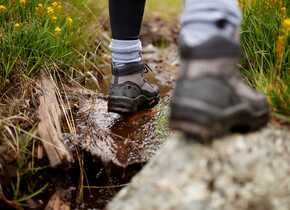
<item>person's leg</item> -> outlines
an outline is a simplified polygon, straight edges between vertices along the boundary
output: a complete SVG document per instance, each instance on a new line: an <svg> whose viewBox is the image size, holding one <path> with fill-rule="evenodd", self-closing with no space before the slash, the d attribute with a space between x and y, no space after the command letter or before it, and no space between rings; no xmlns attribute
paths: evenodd
<svg viewBox="0 0 290 210"><path fill-rule="evenodd" d="M145 4L145 0L109 0L110 23L111 25L112 38L118 40L138 40L142 23Z"/></svg>
<svg viewBox="0 0 290 210"><path fill-rule="evenodd" d="M114 63L121 64L141 61L141 54L142 46L139 37L143 16L145 4L145 0L109 0L109 4L110 20L112 36L111 48L112 52L112 62Z"/></svg>
<svg viewBox="0 0 290 210"><path fill-rule="evenodd" d="M267 101L265 97L248 87L242 80L236 68L240 56L239 31L241 20L241 14L236 0L185 0L184 9L181 22L182 27L180 35L180 51L182 63L182 73L177 83L171 106L171 128L180 130L190 135L203 139L210 139L234 131L254 130L263 126L267 123L269 115Z"/></svg>
<svg viewBox="0 0 290 210"><path fill-rule="evenodd" d="M151 85L144 80L144 70L145 66L142 61L141 55L142 47L139 37L143 16L145 4L145 0L109 0L109 6L112 37L111 47L112 55L112 84L110 89L108 105L108 111L126 114L127 113L133 113L143 108L150 108L157 104L159 100L159 93L158 88Z"/></svg>
<svg viewBox="0 0 290 210"><path fill-rule="evenodd" d="M239 30L242 18L241 13L236 0L205 0L201 1L197 0L185 0L183 14L182 13L181 23L182 27L181 32L182 37L186 43L192 46L200 44L216 36L223 36L233 41L235 40L238 41L236 36L239 32Z"/></svg>

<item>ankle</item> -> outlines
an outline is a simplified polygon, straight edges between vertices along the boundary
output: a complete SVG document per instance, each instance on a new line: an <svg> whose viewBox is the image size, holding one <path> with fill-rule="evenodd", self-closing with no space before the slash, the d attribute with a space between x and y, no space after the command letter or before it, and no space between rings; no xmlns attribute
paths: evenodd
<svg viewBox="0 0 290 210"><path fill-rule="evenodd" d="M112 84L121 84L127 82L132 82L140 86L142 86L144 83L144 64L141 62L135 62L133 63L122 64L116 63L118 64L114 63L112 65Z"/></svg>

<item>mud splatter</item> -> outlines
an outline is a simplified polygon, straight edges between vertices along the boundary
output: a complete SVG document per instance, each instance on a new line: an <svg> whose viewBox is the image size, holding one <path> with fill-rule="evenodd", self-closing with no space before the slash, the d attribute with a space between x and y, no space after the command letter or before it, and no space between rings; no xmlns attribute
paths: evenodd
<svg viewBox="0 0 290 210"><path fill-rule="evenodd" d="M159 86L162 98L159 107L130 116L125 117L118 114L107 112L107 96L94 96L80 101L80 106L76 118L76 124L78 136L75 144L81 145L81 148L85 150L97 159L101 159L103 163L107 164L112 163L117 166L124 168L134 164L142 164L147 162L156 152L160 147L164 140L157 137L156 132L156 121L159 115L159 112L168 106L169 99L176 75L176 70L178 66L178 59L175 46L173 45L164 49L155 48L153 45L148 45L144 50L144 61L150 65L153 70L145 76L149 81ZM110 79L109 70L104 78ZM108 88L103 89L103 95L107 94ZM107 80L105 83L109 83Z"/></svg>

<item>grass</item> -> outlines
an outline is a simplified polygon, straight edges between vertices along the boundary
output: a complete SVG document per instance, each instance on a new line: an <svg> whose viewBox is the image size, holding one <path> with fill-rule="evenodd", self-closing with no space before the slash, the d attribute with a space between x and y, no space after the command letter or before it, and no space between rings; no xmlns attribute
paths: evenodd
<svg viewBox="0 0 290 210"><path fill-rule="evenodd" d="M7 199L5 195L10 194L9 198L17 208L21 209L21 206L25 206L26 202L44 192L48 185L47 183L42 186L38 186L36 182L31 180L31 177L33 177L39 172L48 167L46 166L37 167L34 162L35 158L34 157L36 145L38 144L35 127L27 131L24 130L18 126L14 125L12 120L16 119L21 120L25 119L25 117L19 116L15 116L10 118L0 120L0 127L2 131L2 139L5 141L6 149L9 153L14 155L15 163L15 171L16 177L11 181L9 185L4 188L3 189L0 182L0 205L2 201L3 203L3 198ZM23 190L23 186L25 186L25 190Z"/></svg>
<svg viewBox="0 0 290 210"><path fill-rule="evenodd" d="M169 110L168 106L165 106L160 104L157 108L158 112L158 114L154 122L155 126L155 131L156 137L160 139L164 139L164 141L169 136L170 132L168 122L169 122L168 120Z"/></svg>
<svg viewBox="0 0 290 210"><path fill-rule="evenodd" d="M0 134L1 158L8 157L3 161L13 165L13 169L8 169L7 173L13 175L9 183L5 183L5 187L2 186L4 180L0 180L0 206L5 200L9 200L15 208L21 209L27 205L30 200L46 192L49 185L39 175L46 173L48 162L46 161L39 162L35 156L37 146L43 141L36 136L36 128L38 123L36 110L32 107L33 103L37 103L37 95L34 91L38 83L33 81L37 78L39 72L44 70L58 76L64 72L69 72L71 68L78 64L80 55L76 53L76 48L80 47L79 39L82 38L83 44L87 39L86 35L80 36L81 26L85 26L82 21L87 22L86 18L92 18L85 13L86 0L63 1L37 0L20 0L12 1L0 0L0 89L1 93L0 104ZM65 118L70 117L65 114Z"/></svg>
<svg viewBox="0 0 290 210"><path fill-rule="evenodd" d="M65 9L65 5L58 1L38 0L5 1L1 0L0 4L2 7L0 14L0 68L0 76L2 87L8 80L15 70L22 71L28 75L33 75L45 66L50 67L54 63L61 65L62 63L69 64L72 62L73 58L72 44L73 30L73 20Z"/></svg>
<svg viewBox="0 0 290 210"><path fill-rule="evenodd" d="M244 9L244 21L242 26L241 39L241 43L243 50L242 72L246 77L252 86L263 92L267 96L272 106L274 112L285 115L289 117L290 113L290 82L289 45L290 41L288 37L289 28L285 28L285 21L288 21L288 17L290 14L289 8L290 4L287 0L285 5L281 4L282 1L277 1L271 4L267 4L263 1L259 0Z"/></svg>

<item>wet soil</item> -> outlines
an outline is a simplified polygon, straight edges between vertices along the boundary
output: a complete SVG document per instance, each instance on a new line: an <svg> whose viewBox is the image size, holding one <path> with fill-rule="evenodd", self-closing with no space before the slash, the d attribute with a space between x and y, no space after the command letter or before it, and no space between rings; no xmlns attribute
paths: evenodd
<svg viewBox="0 0 290 210"><path fill-rule="evenodd" d="M151 66L152 70L146 76L149 81L159 86L161 94L161 100L158 106L154 109L148 110L129 116L124 116L114 113L107 113L107 95L108 86L102 90L102 94L92 95L86 98L82 98L79 102L79 109L76 116L76 123L78 138L75 144L80 145L86 150L102 159L103 162L107 163L111 162L121 167L126 167L133 164L147 162L159 147L160 143L160 139L156 135L156 122L160 116L160 113L167 109L177 66L176 48L173 46L161 50L150 45L144 49L144 60ZM109 69L107 72L106 78L110 79ZM168 55L170 53L175 55ZM106 85L108 82L104 82Z"/></svg>
<svg viewBox="0 0 290 210"><path fill-rule="evenodd" d="M107 93L108 87L105 85L101 92L97 93L91 90L82 88L70 87L65 90L66 96L70 103L70 108L74 115L76 131L76 135L69 134L65 134L65 142L71 149L75 155L75 163L71 168L67 167L62 167L55 169L48 168L36 173L32 176L25 177L21 184L20 188L26 191L27 183L32 183L37 190L48 184L44 192L26 202L27 209L43 209L53 194L59 189L64 189L70 199L72 209L103 209L119 190L126 186L133 176L141 170L144 165L156 152L163 144L168 134L167 122L168 110L168 106L178 66L177 50L174 45L163 48L158 48L148 44L144 49L144 60L151 66L152 70L146 76L149 81L159 86L161 93L161 100L158 106L150 110L147 110L134 115L125 117L117 114L107 112ZM12 200L13 191L8 185L4 190L7 199ZM35 162L35 167L48 166L48 160L45 158L39 162ZM106 71L104 84L108 84L110 79L110 72L109 65ZM3 207L0 201L0 209L8 209L6 205ZM64 127L64 131L68 130Z"/></svg>
<svg viewBox="0 0 290 210"><path fill-rule="evenodd" d="M100 65L102 77L95 77L98 79L88 81L85 86L91 90L102 90L97 95L82 89L69 90L79 98L77 102L78 106L75 117L75 121L77 130L77 137L69 140L70 144L76 145L86 152L84 157L86 168L87 178L84 183L92 187L84 189L83 201L80 205L76 203L73 205L75 209L103 209L116 194L121 189L130 181L133 176L141 170L145 163L160 149L169 133L167 122L169 111L168 107L178 70L179 66L178 50L176 44L178 27L177 19L170 23L166 23L157 16L152 16L150 21L148 20L144 23L141 37L143 45L143 60L153 69L145 75L150 82L157 85L160 89L161 99L159 105L152 109L141 112L134 115L125 117L114 113L107 113L107 95L111 78L110 58L104 57L104 65Z"/></svg>
<svg viewBox="0 0 290 210"><path fill-rule="evenodd" d="M48 183L46 190L27 202L27 209L43 209L50 198L59 189L64 189L71 203L72 209L103 209L119 190L126 186L133 176L141 170L145 163L160 149L169 133L167 125L168 107L179 63L178 62L177 49L175 44L176 38L176 28L169 30L161 20L153 21L153 26L145 23L142 37L144 45L143 60L151 67L152 71L147 73L146 77L150 82L159 86L161 95L161 100L158 106L150 110L146 110L137 114L125 117L114 113L107 113L107 96L111 75L110 64L100 65L103 73L94 79L90 79L85 83L86 88L70 87L65 90L65 96L69 101L75 122L76 134L65 134L65 142L71 149L75 155L75 164L70 168L65 167L54 169L47 169L35 174L22 182L20 187L26 190L26 183L33 183L39 189ZM38 166L48 165L48 161L45 157L40 163L34 163ZM11 189L7 186L5 194L13 194ZM0 203L0 208L8 209ZM64 126L63 131L68 130ZM96 93L97 88L100 92Z"/></svg>
<svg viewBox="0 0 290 210"><path fill-rule="evenodd" d="M83 200L82 204L74 204L75 209L87 209L92 208L99 209L103 209L106 205L120 189L126 185L130 180L156 153L164 143L166 137L169 133L167 126L168 106L178 66L178 62L177 51L175 45L171 45L165 48L158 48L148 44L144 49L144 55L143 59L148 63L152 70L145 76L150 82L159 86L161 94L161 100L158 106L150 110L146 110L131 116L124 116L114 113L107 113L107 92L109 87L103 84L109 84L110 76L110 68L102 72L107 72L104 77L107 81L103 82L102 92L98 94L94 94L91 92L86 92L82 89L68 90L75 93L72 95L81 96L78 101L78 109L76 113L75 119L77 135L73 137L68 136L67 143L78 147L85 152L85 165L87 176L85 182L88 187L84 188Z"/></svg>

